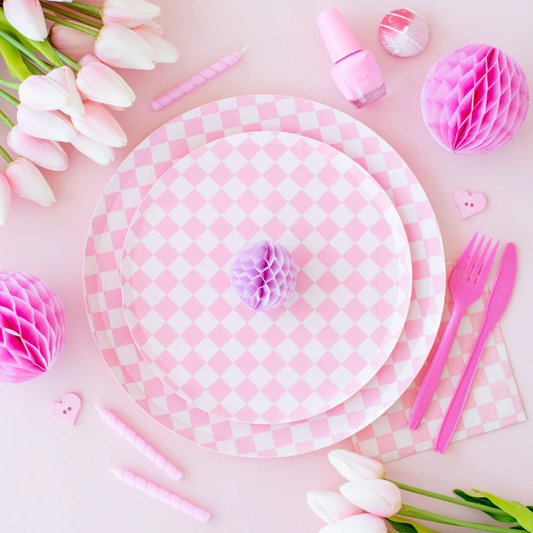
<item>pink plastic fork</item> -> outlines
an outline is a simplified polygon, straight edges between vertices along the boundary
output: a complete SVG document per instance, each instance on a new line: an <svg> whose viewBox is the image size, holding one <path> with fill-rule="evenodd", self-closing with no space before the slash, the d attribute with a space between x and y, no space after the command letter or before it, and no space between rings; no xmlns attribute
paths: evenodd
<svg viewBox="0 0 533 533"><path fill-rule="evenodd" d="M476 233L463 252L450 277L449 284L454 303L453 312L437 348L430 363L417 397L408 424L409 429L417 429L431 401L440 379L462 318L467 308L482 296L485 284L497 250L499 242L489 251L492 242L491 238L482 251L485 236L483 236L472 253L478 233Z"/></svg>

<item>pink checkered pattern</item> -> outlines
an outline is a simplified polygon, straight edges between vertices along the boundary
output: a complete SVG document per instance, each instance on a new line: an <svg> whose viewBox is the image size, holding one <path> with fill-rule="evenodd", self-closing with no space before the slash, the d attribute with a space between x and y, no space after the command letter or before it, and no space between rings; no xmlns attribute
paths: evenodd
<svg viewBox="0 0 533 533"><path fill-rule="evenodd" d="M400 156L382 139L371 130L348 115L324 105L296 98L269 95L235 97L205 105L185 113L150 135L123 163L106 188L98 205L89 232L85 254L84 275L87 311L96 342L107 364L122 387L143 410L171 431L194 443L219 452L250 457L282 457L314 451L348 438L373 422L398 400L411 383L427 358L440 324L444 302L446 275L441 237L431 206L421 186ZM364 388L338 407L304 421L269 426L229 421L205 412L184 400L161 381L150 368L136 347L127 324L122 306L121 283L119 270L125 238L132 218L143 198L159 178L178 160L200 146L225 136L243 132L260 130L296 133L330 144L353 159L371 174L392 200L403 222L410 245L413 269L413 291L407 320L399 340L387 362Z"/></svg>
<svg viewBox="0 0 533 533"><path fill-rule="evenodd" d="M415 400L417 391L425 374L425 367L401 398L379 419L352 437L355 451L387 462L416 453L432 449L445 413L481 326L489 291L487 287L482 298L470 307L462 320L456 340L453 345L444 373L424 419L415 432L407 428L407 422ZM501 332L499 323L490 336L485 349L460 421L452 440L454 442L523 422L526 418ZM453 299L447 289L443 320L439 336L444 330L453 310ZM448 276L454 263L447 263Z"/></svg>
<svg viewBox="0 0 533 533"><path fill-rule="evenodd" d="M364 386L387 360L403 329L411 297L412 279L409 245L402 222L389 198L372 177L351 159L327 144L293 134L278 132L256 132L229 136L202 147L177 162L152 188L140 206L127 237L121 270L126 318L135 341L154 372L184 398L209 413L250 423L282 423L308 418L340 404ZM236 254L248 243L268 239L279 243L291 252L299 269L297 287L286 305L266 313L256 313L241 303L231 287L229 273Z"/></svg>

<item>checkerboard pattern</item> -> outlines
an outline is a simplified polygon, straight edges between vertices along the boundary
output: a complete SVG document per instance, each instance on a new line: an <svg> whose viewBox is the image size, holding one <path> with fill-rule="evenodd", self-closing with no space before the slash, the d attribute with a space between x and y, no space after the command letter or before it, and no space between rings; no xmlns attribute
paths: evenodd
<svg viewBox="0 0 533 533"><path fill-rule="evenodd" d="M218 452L250 457L284 457L314 451L348 438L373 422L398 400L420 370L428 355L440 325L444 300L446 276L441 236L431 206L421 186L400 156L374 132L350 116L324 105L297 98L269 95L235 97L205 105L187 112L156 131L128 156L106 188L96 209L87 240L84 269L86 305L94 337L106 363L127 394L147 413L171 431L192 442ZM228 421L202 411L184 400L170 389L154 374L137 349L127 325L122 307L121 281L119 271L125 238L131 221L142 200L157 180L178 160L200 146L217 139L244 131L283 131L300 134L329 144L348 155L372 175L392 200L403 222L410 245L413 269L413 291L407 320L400 339L386 363L366 386L344 403L326 412L304 421L269 426Z"/></svg>
<svg viewBox="0 0 533 533"><path fill-rule="evenodd" d="M426 368L418 375L415 381L398 401L379 419L352 437L356 452L386 462L431 449L439 431L442 420L481 326L489 291L487 287L482 299L471 306L463 318L443 375L424 419L416 431L408 429L407 424L416 396L417 390L422 382ZM454 442L523 422L526 418L499 325L494 329L487 343L464 410L452 440ZM448 289L439 339L449 320L453 307L453 300ZM447 270L450 275L454 263L447 263Z"/></svg>
<svg viewBox="0 0 533 533"><path fill-rule="evenodd" d="M388 358L403 329L411 297L412 275L409 245L401 220L390 199L372 177L343 153L318 141L283 132L256 132L231 136L208 144L180 160L153 187L140 206L127 237L121 270L126 318L135 341L153 370L170 388L200 408L218 416L251 423L281 423L310 418L345 401L369 381ZM254 312L241 303L230 282L230 270L237 253L249 243L264 240L276 241L291 252L299 270L296 288L287 304L267 313Z"/></svg>

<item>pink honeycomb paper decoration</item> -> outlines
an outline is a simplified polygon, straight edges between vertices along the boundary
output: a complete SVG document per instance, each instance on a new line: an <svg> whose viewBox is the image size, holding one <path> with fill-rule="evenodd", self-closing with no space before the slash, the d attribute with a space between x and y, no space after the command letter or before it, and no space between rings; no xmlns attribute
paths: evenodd
<svg viewBox="0 0 533 533"><path fill-rule="evenodd" d="M19 272L3 271L0 274L0 381L15 383L27 381L38 377L49 370L56 360L64 344L66 335L66 321L64 309L58 296L42 282L33 276Z"/></svg>
<svg viewBox="0 0 533 533"><path fill-rule="evenodd" d="M296 287L297 271L295 263L292 257L285 247L270 241L264 240L246 246L240 253L233 264L231 270L231 280L233 288L244 305L250 309L260 311L268 311L274 309L287 301Z"/></svg>
<svg viewBox="0 0 533 533"><path fill-rule="evenodd" d="M459 48L441 58L431 69L424 84L421 99L422 113L427 126L434 138L444 147L453 152L468 155L476 155L493 151L509 142L517 133L527 115L529 103L529 92L525 75L517 62L503 51L488 45L474 44Z"/></svg>

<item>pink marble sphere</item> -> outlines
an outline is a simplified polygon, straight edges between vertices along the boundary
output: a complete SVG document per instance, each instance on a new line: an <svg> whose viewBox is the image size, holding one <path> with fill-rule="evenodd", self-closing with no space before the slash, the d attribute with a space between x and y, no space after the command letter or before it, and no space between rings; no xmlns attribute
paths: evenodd
<svg viewBox="0 0 533 533"><path fill-rule="evenodd" d="M427 44L429 39L429 28L426 20L419 14L409 9L398 9L390 12L382 19L379 30L379 35L381 43L385 49L394 56L403 57L411 57L416 55L423 51Z"/></svg>

